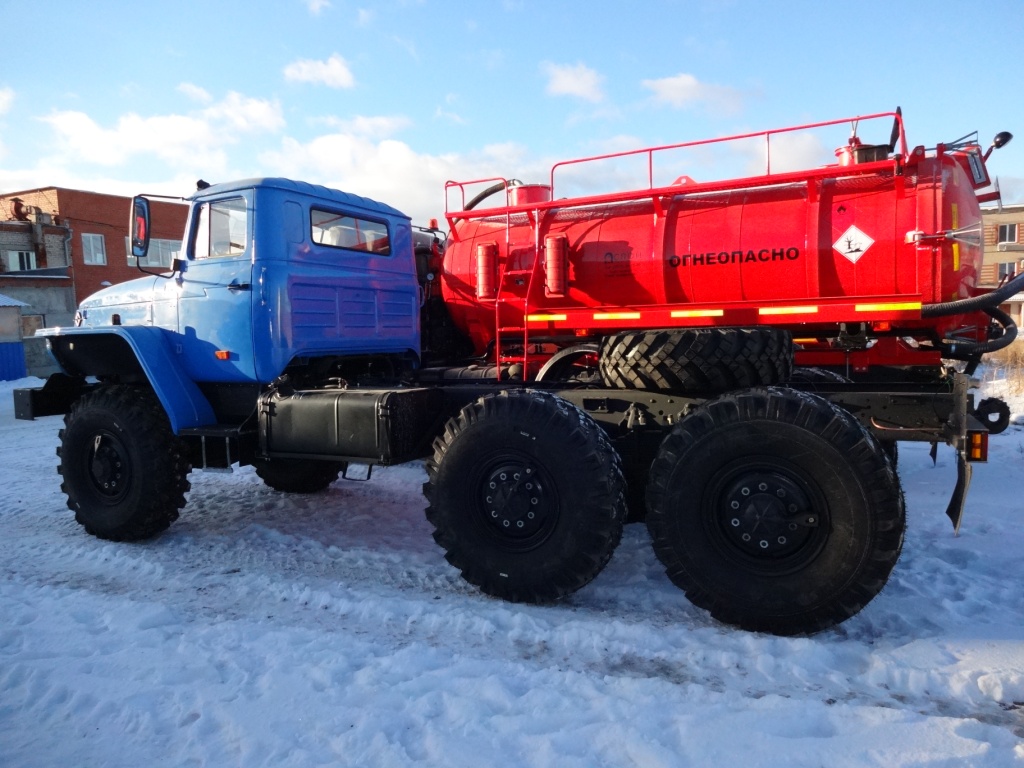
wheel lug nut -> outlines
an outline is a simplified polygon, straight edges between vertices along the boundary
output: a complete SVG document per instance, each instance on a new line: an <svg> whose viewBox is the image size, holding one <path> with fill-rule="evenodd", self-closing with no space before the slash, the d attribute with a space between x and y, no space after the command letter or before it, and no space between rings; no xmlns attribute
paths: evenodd
<svg viewBox="0 0 1024 768"><path fill-rule="evenodd" d="M766 483L763 482L758 485L759 490L763 492L767 490L768 487Z"/></svg>
<svg viewBox="0 0 1024 768"><path fill-rule="evenodd" d="M744 496L749 496L751 492L749 488L745 487L741 489L741 494Z"/></svg>
<svg viewBox="0 0 1024 768"><path fill-rule="evenodd" d="M769 544L766 540L762 540L758 543L762 549L767 549L769 545Z"/></svg>
<svg viewBox="0 0 1024 768"><path fill-rule="evenodd" d="M734 527L739 527L740 525L740 520L737 518L733 518L731 521L731 525Z"/></svg>
<svg viewBox="0 0 1024 768"><path fill-rule="evenodd" d="M731 502L730 506L733 510L737 510L741 507L739 502L735 500Z"/></svg>

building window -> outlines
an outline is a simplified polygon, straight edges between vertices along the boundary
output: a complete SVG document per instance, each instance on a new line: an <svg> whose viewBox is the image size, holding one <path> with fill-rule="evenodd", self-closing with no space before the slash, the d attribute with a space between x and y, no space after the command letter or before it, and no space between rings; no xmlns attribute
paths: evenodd
<svg viewBox="0 0 1024 768"><path fill-rule="evenodd" d="M33 270L37 268L36 255L33 251L6 251L4 254L4 264L7 271L12 272Z"/></svg>
<svg viewBox="0 0 1024 768"><path fill-rule="evenodd" d="M1018 224L1014 223L1012 224L1003 224L999 225L998 230L997 243L1018 243Z"/></svg>
<svg viewBox="0 0 1024 768"><path fill-rule="evenodd" d="M91 234L82 234L82 238L84 263L94 265L106 265L106 255L103 235Z"/></svg>
<svg viewBox="0 0 1024 768"><path fill-rule="evenodd" d="M179 256L183 241L166 239L150 239L147 257L138 261L139 265L146 267L170 267L173 259ZM126 245L127 261L130 266L135 266L136 260L131 254L130 238L125 238Z"/></svg>
<svg viewBox="0 0 1024 768"><path fill-rule="evenodd" d="M1016 262L1002 262L998 264L998 277L1000 282L1015 276L1017 266Z"/></svg>

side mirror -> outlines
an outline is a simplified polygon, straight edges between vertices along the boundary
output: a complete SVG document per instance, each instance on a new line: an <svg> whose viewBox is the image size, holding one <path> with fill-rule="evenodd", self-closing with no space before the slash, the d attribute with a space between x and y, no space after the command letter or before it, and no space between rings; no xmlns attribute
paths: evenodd
<svg viewBox="0 0 1024 768"><path fill-rule="evenodd" d="M1010 142L1013 137L1012 133L1006 131L1002 131L995 136L992 143L984 155L983 160L987 161L993 150L1001 148Z"/></svg>
<svg viewBox="0 0 1024 768"><path fill-rule="evenodd" d="M150 215L149 201L145 197L138 196L132 199L132 216L130 224L131 238L131 255L137 259L143 259L147 256L150 239L149 231Z"/></svg>

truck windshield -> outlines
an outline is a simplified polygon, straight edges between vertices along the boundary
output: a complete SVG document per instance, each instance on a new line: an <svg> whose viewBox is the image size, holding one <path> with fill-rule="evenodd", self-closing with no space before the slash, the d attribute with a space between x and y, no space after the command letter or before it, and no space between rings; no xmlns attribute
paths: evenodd
<svg viewBox="0 0 1024 768"><path fill-rule="evenodd" d="M245 252L247 245L247 210L244 198L233 198L202 204L198 211L198 218L193 246L193 254L196 259L241 255Z"/></svg>

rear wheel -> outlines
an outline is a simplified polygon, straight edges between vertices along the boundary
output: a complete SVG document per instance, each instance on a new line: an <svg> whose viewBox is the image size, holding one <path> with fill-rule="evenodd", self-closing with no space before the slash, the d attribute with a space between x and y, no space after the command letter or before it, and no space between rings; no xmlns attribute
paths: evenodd
<svg viewBox="0 0 1024 768"><path fill-rule="evenodd" d="M60 460L58 471L63 477L61 488L67 496L67 506L75 512L76 519L90 534L108 540L131 541L148 538L166 529L179 515L179 511L185 504L184 494L191 487L186 477L191 469L184 444L174 435L162 406L150 390L137 387L114 385L100 388L83 396L65 418L65 427L59 433L61 444L57 450Z"/></svg>
<svg viewBox="0 0 1024 768"><path fill-rule="evenodd" d="M619 459L601 428L585 413L554 395L531 391L509 391L480 399L463 408L434 443L434 456L427 464L428 481L423 488L429 503L427 518L435 526L434 538L445 550L447 560L461 571L464 578L488 594L517 602L543 602L567 596L591 581L607 563L620 539L625 515L624 486Z"/></svg>
<svg viewBox="0 0 1024 768"><path fill-rule="evenodd" d="M257 459L254 463L255 472L267 486L281 492L308 494L324 490L337 480L340 473L345 467L343 462L306 461L291 459Z"/></svg>
<svg viewBox="0 0 1024 768"><path fill-rule="evenodd" d="M898 480L880 445L851 415L818 396L779 388L749 390L714 400L689 413L664 440L650 473L647 522L656 550L670 577L696 605L708 609L715 618L745 629L787 635L819 631L853 616L881 591L900 554L905 524L903 499Z"/></svg>
<svg viewBox="0 0 1024 768"><path fill-rule="evenodd" d="M786 382L792 371L792 340L789 332L771 328L704 328L665 330L618 334L604 338L600 350L600 372L604 384L609 387L700 394L715 394L748 387Z"/></svg>

